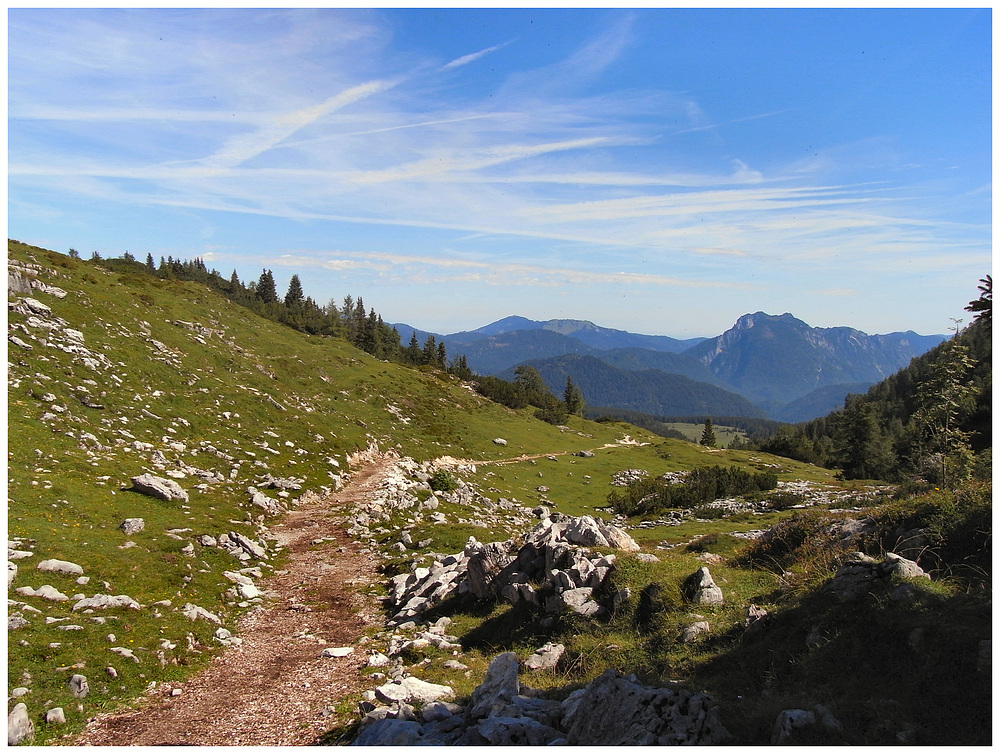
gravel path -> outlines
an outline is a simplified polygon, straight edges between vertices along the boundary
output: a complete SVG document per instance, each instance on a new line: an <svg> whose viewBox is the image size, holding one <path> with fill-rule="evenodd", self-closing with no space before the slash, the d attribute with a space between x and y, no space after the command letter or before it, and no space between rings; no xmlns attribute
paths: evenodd
<svg viewBox="0 0 1000 754"><path fill-rule="evenodd" d="M297 507L271 529L289 553L284 568L259 586L278 595L247 615L237 633L245 642L220 653L209 666L184 683L156 688L133 709L97 715L75 741L76 745L121 746L192 745L281 746L314 744L327 730L347 720L338 720L332 707L339 698L367 687L359 671L367 659L363 650L344 657L322 658L324 648L353 646L368 625L382 622L375 601L360 595L357 586L378 582L374 560L344 533L345 511L372 492L392 467L393 459L383 459L359 469L346 489L322 501ZM333 539L317 545L311 543L320 538ZM172 697L175 688L182 692Z"/></svg>

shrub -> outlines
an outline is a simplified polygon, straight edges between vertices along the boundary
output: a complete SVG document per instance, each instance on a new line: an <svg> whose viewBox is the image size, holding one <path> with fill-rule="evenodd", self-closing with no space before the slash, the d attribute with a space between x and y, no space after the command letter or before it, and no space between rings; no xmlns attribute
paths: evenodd
<svg viewBox="0 0 1000 754"><path fill-rule="evenodd" d="M792 516L773 527L751 544L738 560L739 564L751 567L761 567L781 573L797 562L804 564L811 562L827 570L843 552L843 548L837 546L836 541L828 532L830 525L837 518L831 514L817 511L806 511Z"/></svg>
<svg viewBox="0 0 1000 754"><path fill-rule="evenodd" d="M608 503L616 512L629 516L634 516L674 508L695 508L717 499L773 489L777 487L777 475L772 472L753 472L734 467L711 466L692 470L682 483L671 483L662 479L640 480L631 484L622 491L612 491L607 498Z"/></svg>
<svg viewBox="0 0 1000 754"><path fill-rule="evenodd" d="M447 492L451 491L457 488L457 482L450 472L445 469L440 469L431 476L429 483L432 490L436 491Z"/></svg>
<svg viewBox="0 0 1000 754"><path fill-rule="evenodd" d="M912 495L868 511L868 515L875 521L877 529L871 540L871 547L886 550L894 550L901 535L919 529L926 545L920 556L921 567L932 570L947 571L952 575L979 581L988 580L992 567L992 483L969 481L954 490L933 489L922 494Z"/></svg>

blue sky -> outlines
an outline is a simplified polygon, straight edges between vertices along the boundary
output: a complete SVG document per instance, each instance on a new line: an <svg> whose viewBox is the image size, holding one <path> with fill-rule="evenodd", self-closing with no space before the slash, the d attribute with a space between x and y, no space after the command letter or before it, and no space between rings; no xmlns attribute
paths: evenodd
<svg viewBox="0 0 1000 754"><path fill-rule="evenodd" d="M517 9L8 10L8 236L56 250L206 259L208 266L249 281L272 268L281 293L293 273L319 302L360 295L387 320L443 333L478 327L505 316L587 319L603 326L680 337L717 335L746 312L792 313L814 326L852 326L870 333L912 329L922 333L946 333L991 267L991 13L990 9L640 10Z"/></svg>

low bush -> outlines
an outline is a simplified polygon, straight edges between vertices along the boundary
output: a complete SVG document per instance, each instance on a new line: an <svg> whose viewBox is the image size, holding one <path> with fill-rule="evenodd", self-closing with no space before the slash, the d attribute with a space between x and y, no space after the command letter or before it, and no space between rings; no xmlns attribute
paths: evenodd
<svg viewBox="0 0 1000 754"><path fill-rule="evenodd" d="M453 491L457 486L457 482L450 472L445 469L440 469L431 476L429 483L432 490L436 491L445 492Z"/></svg>
<svg viewBox="0 0 1000 754"><path fill-rule="evenodd" d="M777 475L772 472L752 472L733 466L700 467L691 471L682 483L674 483L661 479L645 479L634 482L621 491L613 490L607 498L608 505L618 513L630 516L642 515L673 508L692 509L720 498L743 495L761 491L772 490L777 487Z"/></svg>
<svg viewBox="0 0 1000 754"><path fill-rule="evenodd" d="M969 481L955 490L933 489L922 494L906 496L865 512L876 523L876 531L868 539L868 550L892 551L900 547L904 537L911 542L918 537L923 546L918 559L924 569L975 582L989 582L992 568L992 482Z"/></svg>

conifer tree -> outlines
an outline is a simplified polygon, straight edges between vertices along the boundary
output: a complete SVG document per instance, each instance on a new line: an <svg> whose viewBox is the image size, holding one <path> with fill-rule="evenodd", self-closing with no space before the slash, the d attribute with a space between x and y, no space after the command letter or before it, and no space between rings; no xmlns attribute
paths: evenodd
<svg viewBox="0 0 1000 754"><path fill-rule="evenodd" d="M706 447L713 448L717 447L717 440L714 431L713 424L711 418L706 418L702 435L700 440L700 444Z"/></svg>
<svg viewBox="0 0 1000 754"><path fill-rule="evenodd" d="M302 305L304 300L304 294L300 279L297 274L293 274L289 283L289 286L284 301L285 305L289 307L298 307Z"/></svg>
<svg viewBox="0 0 1000 754"><path fill-rule="evenodd" d="M584 402L582 393L577 386L573 384L570 376L568 375L564 392L564 401L568 414L573 415L581 415L583 412Z"/></svg>
<svg viewBox="0 0 1000 754"><path fill-rule="evenodd" d="M266 304L275 303L279 300L274 279L272 272L268 269L263 271L257 283L256 290L256 294L257 298Z"/></svg>
<svg viewBox="0 0 1000 754"><path fill-rule="evenodd" d="M156 269L153 257L152 257L151 253L147 253L145 264L147 270L150 274L154 274Z"/></svg>
<svg viewBox="0 0 1000 754"><path fill-rule="evenodd" d="M433 335L429 335L424 343L421 360L421 363L425 365L435 365L437 358L437 346L435 337Z"/></svg>
<svg viewBox="0 0 1000 754"><path fill-rule="evenodd" d="M417 365L421 362L421 350L415 330L413 331L408 345L405 352L405 357L408 364Z"/></svg>

